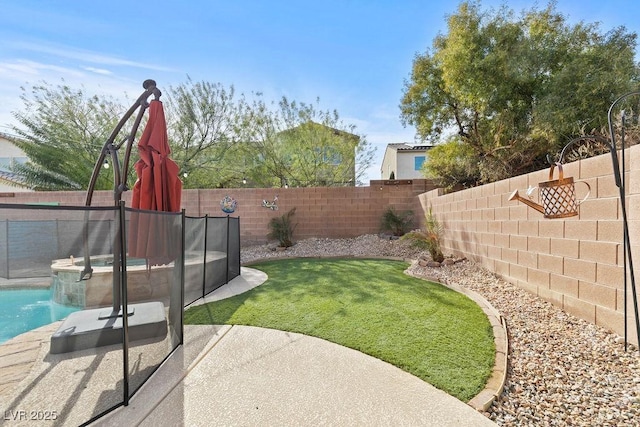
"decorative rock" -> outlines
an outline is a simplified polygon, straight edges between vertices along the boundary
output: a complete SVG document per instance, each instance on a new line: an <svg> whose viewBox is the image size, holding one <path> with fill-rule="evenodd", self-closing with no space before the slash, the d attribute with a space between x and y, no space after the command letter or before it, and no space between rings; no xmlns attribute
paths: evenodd
<svg viewBox="0 0 640 427"><path fill-rule="evenodd" d="M455 260L451 258L447 258L443 260L442 265L449 266L455 264Z"/></svg>
<svg viewBox="0 0 640 427"><path fill-rule="evenodd" d="M429 267L436 268L441 267L441 263L438 263L440 262L430 260L430 261L427 262L427 267Z"/></svg>

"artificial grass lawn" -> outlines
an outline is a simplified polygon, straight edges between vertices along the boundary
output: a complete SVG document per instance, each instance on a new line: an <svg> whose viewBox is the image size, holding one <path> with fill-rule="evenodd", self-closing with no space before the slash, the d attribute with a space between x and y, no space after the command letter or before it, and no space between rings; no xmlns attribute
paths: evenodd
<svg viewBox="0 0 640 427"><path fill-rule="evenodd" d="M269 278L263 285L241 295L189 309L185 312L185 324L221 324L250 325L300 333L317 337L352 348L388 362L416 376L465 402L469 400L482 390L494 366L495 352L492 328L485 314L472 300L441 285L408 276L403 273L409 264L400 261L353 259L304 259L300 258L265 262L251 266L267 273Z"/></svg>

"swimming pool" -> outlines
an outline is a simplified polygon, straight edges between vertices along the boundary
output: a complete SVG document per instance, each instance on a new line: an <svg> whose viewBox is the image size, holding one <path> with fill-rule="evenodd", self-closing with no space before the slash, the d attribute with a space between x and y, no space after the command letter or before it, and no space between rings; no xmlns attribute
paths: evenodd
<svg viewBox="0 0 640 427"><path fill-rule="evenodd" d="M0 344L20 334L62 319L71 313L79 309L76 307L71 307L58 304L51 301L51 291L48 289L7 289L5 290L0 290Z"/></svg>

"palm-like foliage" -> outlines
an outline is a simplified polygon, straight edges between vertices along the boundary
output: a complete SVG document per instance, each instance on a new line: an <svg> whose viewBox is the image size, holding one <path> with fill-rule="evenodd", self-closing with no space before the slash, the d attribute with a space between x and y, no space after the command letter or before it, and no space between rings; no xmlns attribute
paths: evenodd
<svg viewBox="0 0 640 427"><path fill-rule="evenodd" d="M427 250L428 250L433 261L441 262L445 259L441 249L440 243L443 232L444 231L442 226L433 214L431 205L425 215L425 230L415 230L408 233L402 238L411 241L412 246Z"/></svg>
<svg viewBox="0 0 640 427"><path fill-rule="evenodd" d="M269 223L270 233L268 234L268 238L278 240L279 246L282 247L290 247L293 245L292 238L294 232L297 225L293 221L293 217L295 214L296 208L294 207L285 214L279 217L271 218Z"/></svg>
<svg viewBox="0 0 640 427"><path fill-rule="evenodd" d="M383 214L381 222L381 229L385 231L391 231L394 236L402 236L412 227L413 211L409 210L401 212L397 212L393 207L389 207Z"/></svg>
<svg viewBox="0 0 640 427"><path fill-rule="evenodd" d="M95 163L99 156L105 142L116 125L124 108L114 101L101 99L96 96L87 97L82 89L73 89L63 84L53 88L43 85L33 87L29 95L24 89L21 97L25 107L23 111L13 113L21 127L14 127L13 132L19 136L14 142L30 158L28 163L14 166L14 171L24 177L26 184L37 190L77 190L87 188ZM102 174L95 185L97 189L112 189L112 177Z"/></svg>

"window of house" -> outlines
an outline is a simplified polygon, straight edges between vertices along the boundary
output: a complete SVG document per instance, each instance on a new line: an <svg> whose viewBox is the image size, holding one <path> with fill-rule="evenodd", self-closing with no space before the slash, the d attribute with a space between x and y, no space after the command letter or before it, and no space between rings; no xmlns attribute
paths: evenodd
<svg viewBox="0 0 640 427"><path fill-rule="evenodd" d="M426 159L426 156L415 156L414 159L414 170L416 171L420 171Z"/></svg>
<svg viewBox="0 0 640 427"><path fill-rule="evenodd" d="M316 154L320 157L323 163L334 166L339 166L342 162L342 154L332 147L316 147L314 150Z"/></svg>
<svg viewBox="0 0 640 427"><path fill-rule="evenodd" d="M342 162L342 155L338 151L331 147L329 147L324 150L323 157L323 161L331 165L336 166L340 165Z"/></svg>
<svg viewBox="0 0 640 427"><path fill-rule="evenodd" d="M29 158L25 157L0 157L0 168L7 170L17 164L25 164Z"/></svg>

